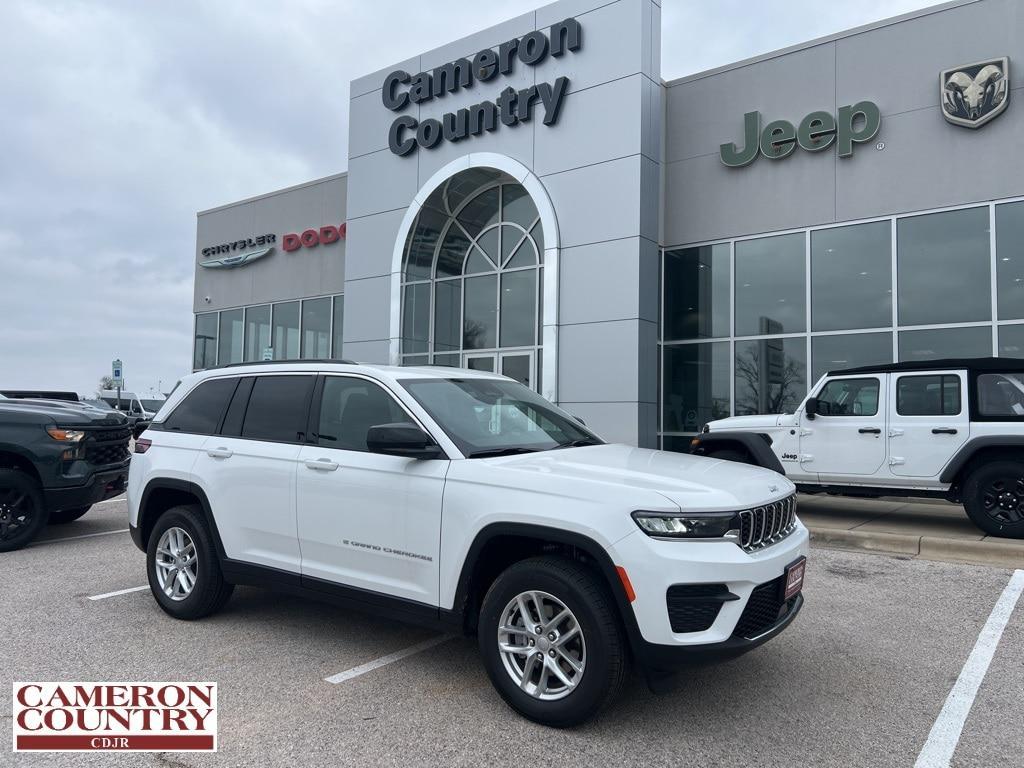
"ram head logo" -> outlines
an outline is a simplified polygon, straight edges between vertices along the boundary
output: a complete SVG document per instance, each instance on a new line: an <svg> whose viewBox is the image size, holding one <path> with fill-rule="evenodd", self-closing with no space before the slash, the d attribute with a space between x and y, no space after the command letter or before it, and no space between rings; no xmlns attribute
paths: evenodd
<svg viewBox="0 0 1024 768"><path fill-rule="evenodd" d="M1008 57L960 66L943 72L940 77L940 89L942 109L945 119L953 124L974 128L978 128L1002 113L1007 107L1010 93Z"/></svg>

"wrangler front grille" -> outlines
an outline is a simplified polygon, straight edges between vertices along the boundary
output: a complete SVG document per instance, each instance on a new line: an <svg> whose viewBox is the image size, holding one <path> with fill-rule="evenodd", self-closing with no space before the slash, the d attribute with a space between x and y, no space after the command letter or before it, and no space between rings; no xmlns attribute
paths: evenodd
<svg viewBox="0 0 1024 768"><path fill-rule="evenodd" d="M774 544L792 533L796 524L796 499L795 494L788 498L763 506L740 512L739 545L747 552L755 551Z"/></svg>

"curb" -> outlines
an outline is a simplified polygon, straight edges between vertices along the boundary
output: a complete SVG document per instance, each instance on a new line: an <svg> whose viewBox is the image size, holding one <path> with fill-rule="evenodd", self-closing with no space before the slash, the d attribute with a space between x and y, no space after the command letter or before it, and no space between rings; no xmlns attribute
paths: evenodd
<svg viewBox="0 0 1024 768"><path fill-rule="evenodd" d="M814 545L827 548L842 549L894 554L930 560L950 561L1001 567L1024 568L1024 548L1023 544L985 540L977 541L908 534L898 534L814 527L809 529L811 541Z"/></svg>

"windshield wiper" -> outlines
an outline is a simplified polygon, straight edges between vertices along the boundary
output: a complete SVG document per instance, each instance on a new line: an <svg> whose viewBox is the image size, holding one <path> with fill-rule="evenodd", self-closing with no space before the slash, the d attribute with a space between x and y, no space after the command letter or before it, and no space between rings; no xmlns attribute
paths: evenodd
<svg viewBox="0 0 1024 768"><path fill-rule="evenodd" d="M506 447L502 448L495 448L476 451L468 454L466 458L478 458L502 456L513 455L527 453L537 452L538 449L523 447Z"/></svg>
<svg viewBox="0 0 1024 768"><path fill-rule="evenodd" d="M603 443L593 438L582 438L560 443L555 446L553 446L551 450L563 448L580 447L599 445L603 444Z"/></svg>

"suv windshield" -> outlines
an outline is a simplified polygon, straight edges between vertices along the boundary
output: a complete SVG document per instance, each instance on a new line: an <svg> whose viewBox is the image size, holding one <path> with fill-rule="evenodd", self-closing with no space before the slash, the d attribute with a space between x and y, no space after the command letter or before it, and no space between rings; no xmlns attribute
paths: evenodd
<svg viewBox="0 0 1024 768"><path fill-rule="evenodd" d="M575 419L520 383L498 379L471 378L467 379L418 379L402 380L401 384L444 430L464 455L471 458L547 450L553 448L602 444L601 440L587 430Z"/></svg>

